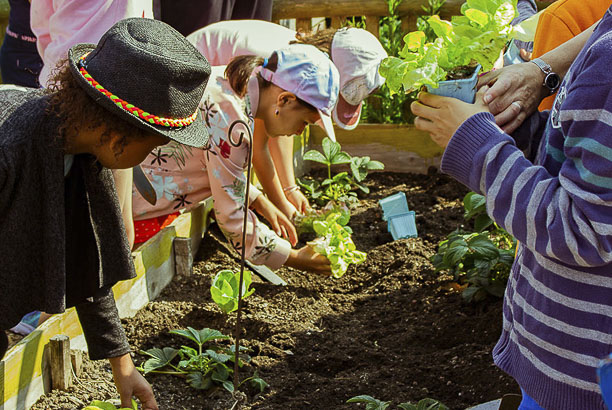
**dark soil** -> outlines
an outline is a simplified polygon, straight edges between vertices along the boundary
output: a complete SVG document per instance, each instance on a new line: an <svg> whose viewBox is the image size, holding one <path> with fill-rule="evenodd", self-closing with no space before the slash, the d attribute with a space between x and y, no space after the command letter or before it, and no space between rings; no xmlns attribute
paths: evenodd
<svg viewBox="0 0 612 410"><path fill-rule="evenodd" d="M456 67L450 70L447 75L447 80L456 80L468 78L472 76L477 65L478 64L474 62L469 65Z"/></svg>
<svg viewBox="0 0 612 410"><path fill-rule="evenodd" d="M430 397L438 399L452 409L461 409L519 391L514 381L493 365L491 351L501 331L501 299L491 299L471 305L463 303L460 294L448 289L449 278L434 272L429 258L445 235L463 223L461 199L467 191L463 186L440 174L424 175L381 173L371 176L368 186L373 190L354 212L350 223L358 249L369 253L365 264L353 267L339 280L318 277L286 268L277 271L289 283L285 288L262 282L253 284L256 291L246 302L243 316L244 344L252 349L252 367L244 371L244 378L255 368L270 385L262 395L248 389L248 404L243 408L258 409L350 409L364 406L345 404L346 400L356 395L367 394L395 404ZM235 313L225 316L211 300L209 289L212 276L221 268L238 268L237 258L227 253L218 230L214 227L208 233L198 254L193 277L175 279L158 300L150 303L133 318L125 320L124 324L134 351L156 347L179 346L187 340L167 334L169 330L189 326L199 328L210 327L231 335L235 321ZM190 388L182 378L166 375L148 375L147 379L152 383L161 409L230 409L234 402L226 392L218 391L210 395ZM107 363L87 362L87 372L69 393L55 392L41 399L34 409L78 408L81 403L117 396ZM419 238L392 241L376 201L399 191L405 191L410 209L416 211ZM136 353L135 361L140 364L144 358Z"/></svg>

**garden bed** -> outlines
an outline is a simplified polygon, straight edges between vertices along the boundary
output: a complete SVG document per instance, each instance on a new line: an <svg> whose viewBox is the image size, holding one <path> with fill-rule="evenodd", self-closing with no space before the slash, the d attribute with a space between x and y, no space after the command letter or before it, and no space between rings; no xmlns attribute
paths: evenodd
<svg viewBox="0 0 612 410"><path fill-rule="evenodd" d="M253 365L270 385L260 396L251 392L247 409L348 409L360 406L344 404L352 396L366 394L396 403L430 397L437 398L452 409L461 409L519 391L515 383L492 364L491 351L501 331L501 299L489 299L477 304L466 305L448 283L449 279L434 272L429 258L445 235L463 223L461 199L467 190L451 179L435 173L431 175L386 173L372 174L367 183L372 192L361 201L350 222L358 249L369 253L365 264L354 266L339 280L322 278L285 268L278 272L289 283L285 288L261 282L254 283L255 293L246 301L244 314L245 344L252 349ZM134 351L155 347L180 346L186 340L168 334L168 330L187 327L217 329L227 334L232 334L235 314L226 317L211 300L209 290L212 277L219 269L238 267L237 257L227 254L218 229L209 229L197 256L193 276L176 278L155 301L151 302L133 318L123 321ZM71 392L55 392L42 398L33 409L54 409L77 408L93 399L116 397L108 362L86 362L86 371ZM182 378L166 375L148 375L147 379L152 383L161 409L206 409L231 407L228 394L218 391L212 395L191 389ZM400 191L406 192L410 209L416 211L419 238L393 242L377 204L377 200ZM135 360L139 363L145 358L135 354Z"/></svg>

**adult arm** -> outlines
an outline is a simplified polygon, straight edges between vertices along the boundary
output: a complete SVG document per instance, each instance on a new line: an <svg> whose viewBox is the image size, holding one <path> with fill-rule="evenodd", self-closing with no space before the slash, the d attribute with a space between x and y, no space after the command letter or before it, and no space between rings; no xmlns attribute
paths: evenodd
<svg viewBox="0 0 612 410"><path fill-rule="evenodd" d="M490 87L483 96L484 102L488 104L490 112L495 116L496 123L501 127L503 131L510 134L516 130L521 123L536 110L542 99L549 94L543 86L544 74L534 63L523 63L509 66L502 69L490 72L479 78L478 89L486 85ZM592 33L595 26L595 24L582 33L543 55L540 58L549 64L554 72L563 77L578 54Z"/></svg>
<svg viewBox="0 0 612 410"><path fill-rule="evenodd" d="M570 84L556 123L549 132L562 132L562 138L557 138L555 142L562 141L562 146L554 146L547 140L546 161L557 161L558 174L551 174L545 167L535 165L525 157L513 138L503 132L495 123L494 117L476 105L462 103L463 111L469 115L470 106L477 112L460 125L450 140L443 156L441 169L474 190L486 196L488 214L522 243L540 255L573 266L601 266L612 262L612 146L610 139L612 128L608 119L612 114L612 82L602 74L612 65L612 59L605 43L598 43L598 48L591 49L586 60L580 64L582 70ZM435 125L442 129L445 123L438 119L456 116L454 106L441 97L425 95L422 106L417 106L418 115L429 118L428 122L419 121L417 127Z"/></svg>
<svg viewBox="0 0 612 410"><path fill-rule="evenodd" d="M43 68L39 76L39 81L42 86L47 87L50 74L58 62L67 56L68 49L77 43L90 43L97 44L104 33L113 25L120 20L130 17L153 17L151 1L138 0L134 1L94 0L87 1L76 0L32 0L30 9L32 30L37 37L37 47L44 64Z"/></svg>

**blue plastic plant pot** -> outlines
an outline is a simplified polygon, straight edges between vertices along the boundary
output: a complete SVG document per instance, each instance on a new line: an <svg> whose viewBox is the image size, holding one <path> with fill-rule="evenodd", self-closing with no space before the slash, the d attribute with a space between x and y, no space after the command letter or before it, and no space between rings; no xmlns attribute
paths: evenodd
<svg viewBox="0 0 612 410"><path fill-rule="evenodd" d="M392 236L394 240L408 238L415 238L418 236L416 226L415 215L415 211L408 211L408 212L390 217L388 220L388 229Z"/></svg>
<svg viewBox="0 0 612 410"><path fill-rule="evenodd" d="M509 45L507 50L504 54L504 66L508 66L513 64L517 64L527 62L520 57L520 51L514 40L512 40Z"/></svg>
<svg viewBox="0 0 612 410"><path fill-rule="evenodd" d="M454 80L439 81L438 88L434 88L430 85L426 85L428 92L437 95L449 97L453 97L468 103L474 103L476 91L476 86L478 79L478 74L481 69L481 65L477 65L473 74L469 78Z"/></svg>
<svg viewBox="0 0 612 410"><path fill-rule="evenodd" d="M383 215L382 219L387 220L392 216L405 213L409 211L406 199L405 193L400 192L379 200L379 204L383 211Z"/></svg>
<svg viewBox="0 0 612 410"><path fill-rule="evenodd" d="M597 371L597 374L601 391L604 401L608 408L612 409L612 353L608 357L600 361Z"/></svg>

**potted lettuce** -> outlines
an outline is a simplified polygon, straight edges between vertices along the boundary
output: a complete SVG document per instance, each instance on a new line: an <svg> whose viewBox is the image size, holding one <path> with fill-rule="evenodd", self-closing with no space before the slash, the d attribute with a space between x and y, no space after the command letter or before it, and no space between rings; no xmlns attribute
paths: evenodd
<svg viewBox="0 0 612 410"><path fill-rule="evenodd" d="M424 31L409 32L404 38L405 44L398 57L389 57L382 62L379 73L386 78L387 84L393 92L398 92L403 87L406 92L426 86L429 92L440 95L455 97L472 104L474 99L478 70L489 71L500 57L504 47L515 34L515 30L510 24L517 14L516 0L468 0L461 8L461 16L453 16L450 22L442 19L436 15L428 18L427 22L437 37L432 42L427 41Z"/></svg>

